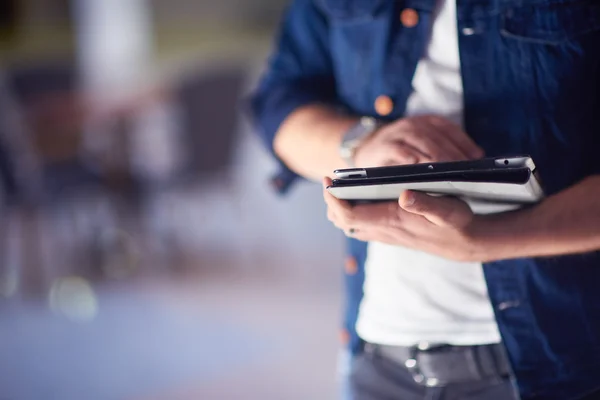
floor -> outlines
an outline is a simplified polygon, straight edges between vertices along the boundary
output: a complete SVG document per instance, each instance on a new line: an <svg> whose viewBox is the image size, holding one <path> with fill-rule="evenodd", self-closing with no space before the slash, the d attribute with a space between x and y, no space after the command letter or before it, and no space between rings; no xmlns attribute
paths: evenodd
<svg viewBox="0 0 600 400"><path fill-rule="evenodd" d="M334 399L334 381L338 292L314 280L308 290L302 281L281 277L246 276L231 272L211 275L199 274L176 278L149 279L131 284L96 288L94 294L98 307L94 319L78 320L54 312L38 303L22 304L18 307L5 307L0 315L0 383L3 398L14 400L37 399L99 399Z"/></svg>

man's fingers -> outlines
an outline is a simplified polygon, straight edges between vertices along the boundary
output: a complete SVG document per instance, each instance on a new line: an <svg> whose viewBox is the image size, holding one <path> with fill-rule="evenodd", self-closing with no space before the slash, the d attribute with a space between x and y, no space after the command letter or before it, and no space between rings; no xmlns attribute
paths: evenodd
<svg viewBox="0 0 600 400"><path fill-rule="evenodd" d="M333 210L329 207L327 209L327 217L330 222L335 223L335 222L337 219L337 217Z"/></svg>
<svg viewBox="0 0 600 400"><path fill-rule="evenodd" d="M472 154L473 150L464 149L454 138L455 136L460 135L460 130L457 132L455 127L454 128L451 123L449 129L445 129L432 125L436 132L436 136L435 144L441 149L443 153L447 155L447 161L455 161L468 160L474 158Z"/></svg>
<svg viewBox="0 0 600 400"><path fill-rule="evenodd" d="M455 144L461 151L464 154L470 159L477 159L484 156L484 152L464 131L461 127L441 117L431 117L429 121L445 134L445 136Z"/></svg>
<svg viewBox="0 0 600 400"><path fill-rule="evenodd" d="M366 242L375 241L395 245L399 245L407 247L411 247L413 243L413 235L401 228L394 229L393 231L373 226L375 227L368 227L358 230L353 234L351 238Z"/></svg>
<svg viewBox="0 0 600 400"><path fill-rule="evenodd" d="M432 127L425 124L418 127L418 130L412 130L403 132L402 141L426 155L432 160L438 162L464 159L464 157L460 151Z"/></svg>
<svg viewBox="0 0 600 400"><path fill-rule="evenodd" d="M435 161L448 161L480 158L484 156L484 152L463 130L460 126L445 118L439 116L429 115L422 115L399 120L397 122L390 124L382 134L391 138L389 139L403 141L412 146L419 151L429 156Z"/></svg>
<svg viewBox="0 0 600 400"><path fill-rule="evenodd" d="M340 200L335 197L325 188L331 184L331 178L325 178L323 182L324 186L323 195L326 203L328 207L328 218L338 226L338 224L342 224L346 225L352 222L353 217L353 213L352 206L346 201Z"/></svg>
<svg viewBox="0 0 600 400"><path fill-rule="evenodd" d="M328 207L328 219L333 222L335 226L343 230L355 229L359 231L367 227L380 226L393 226L397 224L398 216L397 210L399 209L397 202L389 202L374 204L367 204L354 206L350 206L348 202L337 199L328 193L324 193L324 197Z"/></svg>
<svg viewBox="0 0 600 400"><path fill-rule="evenodd" d="M352 208L352 215L350 219L351 221L348 226L356 229L359 231L363 230L367 228L396 227L399 225L399 207L397 202L393 201L387 201L370 204L363 204L357 205Z"/></svg>
<svg viewBox="0 0 600 400"><path fill-rule="evenodd" d="M476 145L466 133L461 129L457 127L453 127L445 131L447 136L448 140L452 141L456 146L460 148L463 153L466 154L468 159L478 159L483 158L485 154L482 148Z"/></svg>
<svg viewBox="0 0 600 400"><path fill-rule="evenodd" d="M473 214L467 204L460 200L452 197L434 197L423 193L412 191L404 191L399 200L400 207L409 212L420 215L424 217L435 225L442 227L451 227L457 229L467 226L473 220Z"/></svg>
<svg viewBox="0 0 600 400"><path fill-rule="evenodd" d="M407 144L394 142L390 144L387 150L389 152L387 165L406 165L415 164L419 162L426 162L426 156L417 151Z"/></svg>
<svg viewBox="0 0 600 400"><path fill-rule="evenodd" d="M469 159L471 156L453 141L450 134L437 124L432 121L437 120L445 121L440 117L424 116L426 117L416 118L417 128L416 132L420 132L422 131L429 132L430 145L435 146L441 155L438 159L441 161L455 161ZM447 127L456 128L454 124L449 121L446 121Z"/></svg>

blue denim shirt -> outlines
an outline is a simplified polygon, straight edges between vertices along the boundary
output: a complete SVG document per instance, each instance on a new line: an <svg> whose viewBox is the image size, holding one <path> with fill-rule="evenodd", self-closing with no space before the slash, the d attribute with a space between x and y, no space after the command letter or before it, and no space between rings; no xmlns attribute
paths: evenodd
<svg viewBox="0 0 600 400"><path fill-rule="evenodd" d="M490 157L518 153L531 154L537 164L546 192L550 195L600 171L600 0L457 0L457 15L461 68L464 92L464 128ZM359 116L378 116L373 102L380 95L390 96L395 108L385 119L392 120L402 117L416 66L426 47L433 16L435 0L297 0L292 3L284 19L269 66L252 99L252 110L261 135L270 149L279 124L297 107L311 103L328 103ZM575 398L600 387L600 251L581 255L499 261L483 265L490 297L521 395L525 398L565 400ZM358 271L347 277L348 301L346 324L352 332L361 295L366 246L363 242L349 241L349 249L359 264ZM283 192L297 176L281 163L282 172L274 182ZM416 26L403 26L400 16L404 9L414 9L419 16ZM351 344L356 350L358 342L354 332Z"/></svg>

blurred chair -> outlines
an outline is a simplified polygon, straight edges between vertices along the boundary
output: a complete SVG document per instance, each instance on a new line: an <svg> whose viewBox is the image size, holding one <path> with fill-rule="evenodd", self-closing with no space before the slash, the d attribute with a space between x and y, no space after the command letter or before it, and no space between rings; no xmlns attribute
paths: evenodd
<svg viewBox="0 0 600 400"><path fill-rule="evenodd" d="M246 70L231 67L222 69L214 69L201 74L186 77L182 80L177 91L177 98L181 105L183 113L183 128L186 134L190 152L188 156L189 164L187 168L191 174L207 180L212 178L225 179L230 175L233 162L233 155L237 137L238 119L238 102L247 78Z"/></svg>
<svg viewBox="0 0 600 400"><path fill-rule="evenodd" d="M19 116L8 87L5 74L0 70L0 228L0 296L9 297L15 294L20 276L20 264L17 258L21 255L20 248L21 234L10 211L16 200L19 170L26 158L19 157L20 140L24 136Z"/></svg>
<svg viewBox="0 0 600 400"><path fill-rule="evenodd" d="M4 214L9 222L4 233L3 245L9 247L2 262L4 269L18 270L18 289L37 295L44 295L51 284L52 279L63 274L74 273L89 275L95 272L90 267L98 257L99 238L103 236L101 230L114 221L110 216L113 202L110 191L103 176L86 165L79 156L83 108L77 97L74 71L67 65L41 66L26 68L16 67L4 76L2 93L4 100L2 109L11 116L12 124L6 127L5 142L14 178L14 192Z"/></svg>
<svg viewBox="0 0 600 400"><path fill-rule="evenodd" d="M245 68L223 68L201 71L181 77L160 96L130 106L113 117L107 128L108 145L101 154L85 153L84 121L86 113L77 95L73 71L63 67L19 69L6 78L4 97L12 99L10 107L19 121L0 142L7 142L5 160L20 160L6 168L6 187L14 186L15 195L6 217L11 221L3 235L3 246L11 245L13 250L5 252L3 263L14 277L16 270L21 279L18 288L43 295L57 276L73 273L93 278L126 277L139 265L150 268L157 264L169 267L181 264L178 256L198 249L194 240L202 229L202 210L198 210L198 197L215 189L226 190L227 213L236 213L241 196L237 193L232 174L233 156L236 145L238 100L246 79ZM165 157L158 155L157 151L173 153Z"/></svg>
<svg viewBox="0 0 600 400"><path fill-rule="evenodd" d="M142 196L144 203L146 225L150 234L150 247L163 254L161 261L164 265L177 265L182 262L174 257L191 253L197 254L209 251L208 245L201 249L201 243L195 242L201 236L203 223L202 195L223 190L226 194L223 199L231 215L239 211L238 202L242 197L237 193L233 175L234 153L238 143L238 102L247 78L246 69L241 67L228 67L194 71L181 77L172 85L169 108L171 114L178 122L172 135L176 143L172 148L176 164L169 174L161 174L154 179L145 173L139 176L146 195ZM138 155L136 159L144 159L152 163L152 158Z"/></svg>

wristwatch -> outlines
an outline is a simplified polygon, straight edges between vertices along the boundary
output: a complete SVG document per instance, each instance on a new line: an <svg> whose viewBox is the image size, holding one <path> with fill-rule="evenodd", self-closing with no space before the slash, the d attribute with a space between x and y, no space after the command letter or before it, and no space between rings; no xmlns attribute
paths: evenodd
<svg viewBox="0 0 600 400"><path fill-rule="evenodd" d="M379 127L379 124L375 118L369 117L362 117L359 122L350 128L343 136L339 149L339 153L341 157L346 163L349 168L355 167L353 159L357 148L361 143L365 139Z"/></svg>

